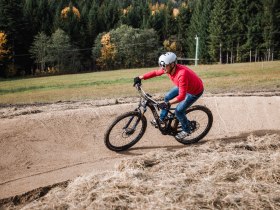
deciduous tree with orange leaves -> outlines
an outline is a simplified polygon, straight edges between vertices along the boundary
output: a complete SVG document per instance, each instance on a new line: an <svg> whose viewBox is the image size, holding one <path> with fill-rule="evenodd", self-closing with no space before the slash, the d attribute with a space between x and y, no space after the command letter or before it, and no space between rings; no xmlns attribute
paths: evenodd
<svg viewBox="0 0 280 210"><path fill-rule="evenodd" d="M111 40L110 33L107 33L103 35L101 39L102 48L101 49L101 56L97 59L98 65L99 65L106 69L106 68L110 67L110 65L114 59L116 55L116 47L115 45L111 43Z"/></svg>
<svg viewBox="0 0 280 210"><path fill-rule="evenodd" d="M61 12L61 14L62 18L66 18L68 17L68 13L72 11L75 16L79 19L80 19L80 15L81 17L79 10L75 7L71 5L69 6L64 8Z"/></svg>
<svg viewBox="0 0 280 210"><path fill-rule="evenodd" d="M0 61L1 61L6 58L8 57L6 56L8 56L10 52L8 48L6 46L7 42L7 38L5 33L0 31Z"/></svg>

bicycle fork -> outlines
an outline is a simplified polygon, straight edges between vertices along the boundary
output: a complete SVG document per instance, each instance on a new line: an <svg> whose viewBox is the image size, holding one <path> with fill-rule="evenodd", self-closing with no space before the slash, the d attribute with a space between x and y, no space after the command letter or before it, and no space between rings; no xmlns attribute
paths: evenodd
<svg viewBox="0 0 280 210"><path fill-rule="evenodd" d="M140 117L137 117L137 119L135 123L130 127L130 125L133 121L133 119L137 116L131 116L127 123L126 124L123 128L123 130L127 131L126 132L126 134L130 135L133 134L136 129L137 126L141 119L142 115L144 115L144 114L146 111L146 106L145 108L142 104L143 110L144 108L143 113L140 108L141 106L140 104L139 107L134 110L135 111L139 113Z"/></svg>

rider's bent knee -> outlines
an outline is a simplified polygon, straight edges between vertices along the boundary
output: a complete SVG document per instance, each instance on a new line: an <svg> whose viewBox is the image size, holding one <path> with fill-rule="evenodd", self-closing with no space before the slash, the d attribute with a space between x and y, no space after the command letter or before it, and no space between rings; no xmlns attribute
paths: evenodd
<svg viewBox="0 0 280 210"><path fill-rule="evenodd" d="M180 113L178 114L182 113L185 113L186 110L187 109L181 106L177 106L175 110L175 113Z"/></svg>
<svg viewBox="0 0 280 210"><path fill-rule="evenodd" d="M168 94L167 93L164 97L164 101L167 102L170 100L171 100Z"/></svg>
<svg viewBox="0 0 280 210"><path fill-rule="evenodd" d="M185 110L181 109L177 109L176 107L175 112L175 114L178 118L178 116L182 116L183 115L184 117L185 113Z"/></svg>

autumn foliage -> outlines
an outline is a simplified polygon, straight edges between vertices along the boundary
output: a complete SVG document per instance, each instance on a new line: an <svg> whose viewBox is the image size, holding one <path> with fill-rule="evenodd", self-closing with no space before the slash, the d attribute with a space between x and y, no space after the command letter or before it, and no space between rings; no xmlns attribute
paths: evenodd
<svg viewBox="0 0 280 210"><path fill-rule="evenodd" d="M101 49L101 54L100 58L97 59L98 64L104 68L109 67L108 64L110 64L110 61L113 61L116 55L116 47L115 45L111 43L111 38L110 33L107 33L102 36L101 41L102 48Z"/></svg>
<svg viewBox="0 0 280 210"><path fill-rule="evenodd" d="M66 19L68 16L68 14L71 10L72 8L72 11L77 18L80 19L80 13L79 11L76 7L72 6L73 7L68 6L70 7L66 7L61 11L61 15L63 19L64 18Z"/></svg>
<svg viewBox="0 0 280 210"><path fill-rule="evenodd" d="M7 38L5 33L4 32L0 32L0 61L4 59L9 53L10 52L9 49L8 50L6 46L7 42Z"/></svg>

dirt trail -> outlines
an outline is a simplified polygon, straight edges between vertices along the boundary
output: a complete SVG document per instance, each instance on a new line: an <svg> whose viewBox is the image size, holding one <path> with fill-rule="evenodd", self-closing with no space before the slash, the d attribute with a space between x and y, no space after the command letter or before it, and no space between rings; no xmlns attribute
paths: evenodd
<svg viewBox="0 0 280 210"><path fill-rule="evenodd" d="M122 159L144 154L158 148L164 148L168 150L174 150L184 147L169 136L162 136L158 131L149 125L143 139L130 150L123 153L115 153L105 148L103 141L103 136L108 123L119 114L132 109L136 106L133 100L129 103L118 101L119 104L104 106L103 105L116 103L116 99L93 105L91 102L81 103L68 103L39 106L12 107L4 107L0 109L1 118L0 125L0 155L0 199L21 194L39 187L50 185L72 179L82 174L91 173L98 173L105 170L113 170L114 164ZM266 132L270 130L280 131L280 96L235 96L213 96L202 98L199 103L207 106L212 110L214 117L214 123L209 135L203 140L210 141L237 136L243 133L249 133L262 131ZM147 112L147 118L151 120L151 114Z"/></svg>

